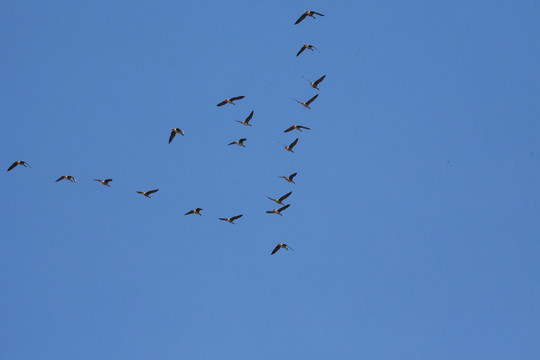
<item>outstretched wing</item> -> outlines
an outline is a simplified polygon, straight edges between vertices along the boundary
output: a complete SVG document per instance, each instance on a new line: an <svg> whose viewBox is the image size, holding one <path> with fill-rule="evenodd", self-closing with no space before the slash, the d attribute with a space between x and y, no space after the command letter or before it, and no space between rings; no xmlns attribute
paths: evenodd
<svg viewBox="0 0 540 360"><path fill-rule="evenodd" d="M308 127L303 126L299 125L296 127L305 129L310 130L310 128Z"/></svg>
<svg viewBox="0 0 540 360"><path fill-rule="evenodd" d="M173 130L170 135L169 141L169 145L171 143L174 138L176 134L177 133Z"/></svg>
<svg viewBox="0 0 540 360"><path fill-rule="evenodd" d="M245 141L248 139L244 138L243 138L238 141L242 146L244 142Z"/></svg>
<svg viewBox="0 0 540 360"><path fill-rule="evenodd" d="M239 100L244 98L246 96L236 96L238 97L234 97L229 100L234 101Z"/></svg>
<svg viewBox="0 0 540 360"><path fill-rule="evenodd" d="M284 206L279 209L278 208L278 212L281 212L288 208L290 205L291 204L288 204Z"/></svg>
<svg viewBox="0 0 540 360"><path fill-rule="evenodd" d="M288 148L291 150L293 149L293 147L297 144L299 139L298 138L292 142L289 146Z"/></svg>
<svg viewBox="0 0 540 360"><path fill-rule="evenodd" d="M323 81L326 75L323 75L323 76L314 82L315 87L316 86L321 82Z"/></svg>
<svg viewBox="0 0 540 360"><path fill-rule="evenodd" d="M290 127L283 132L288 132L293 130L294 128L294 126L292 126Z"/></svg>
<svg viewBox="0 0 540 360"><path fill-rule="evenodd" d="M289 197L292 193L292 191L284 195L280 198L279 199L280 202L284 200Z"/></svg>
<svg viewBox="0 0 540 360"><path fill-rule="evenodd" d="M234 142L232 142L227 145L232 145L237 143L233 141Z"/></svg>
<svg viewBox="0 0 540 360"><path fill-rule="evenodd" d="M56 182L57 182L65 178L66 177L62 176L55 181Z"/></svg>
<svg viewBox="0 0 540 360"><path fill-rule="evenodd" d="M271 254L272 255L276 253L276 252L282 247L278 244L274 249Z"/></svg>
<svg viewBox="0 0 540 360"><path fill-rule="evenodd" d="M291 180L297 175L296 171L295 173L291 174L289 177L290 181Z"/></svg>
<svg viewBox="0 0 540 360"><path fill-rule="evenodd" d="M249 116L245 119L245 123L247 123L252 119L254 112L255 111L252 111Z"/></svg>
<svg viewBox="0 0 540 360"><path fill-rule="evenodd" d="M190 210L190 211L184 214L185 215L187 215L195 213L195 211L194 210Z"/></svg>
<svg viewBox="0 0 540 360"><path fill-rule="evenodd" d="M301 15L295 23L295 25L299 23L303 20L304 20L307 15L306 13L305 13Z"/></svg>
<svg viewBox="0 0 540 360"><path fill-rule="evenodd" d="M8 169L7 171L9 171L16 167L18 164L17 162L14 162Z"/></svg>
<svg viewBox="0 0 540 360"><path fill-rule="evenodd" d="M147 192L147 196L148 195L155 193L159 191L159 189L153 189L155 190L151 190Z"/></svg>
<svg viewBox="0 0 540 360"><path fill-rule="evenodd" d="M219 218L219 220L227 221L230 219L224 218Z"/></svg>
<svg viewBox="0 0 540 360"><path fill-rule="evenodd" d="M111 179L108 179L104 180L105 184L107 184L113 180Z"/></svg>
<svg viewBox="0 0 540 360"><path fill-rule="evenodd" d="M306 48L307 47L303 46L302 47L298 52L296 56L299 56Z"/></svg>
<svg viewBox="0 0 540 360"><path fill-rule="evenodd" d="M228 102L225 100L216 105L218 106L222 106L226 104Z"/></svg>
<svg viewBox="0 0 540 360"><path fill-rule="evenodd" d="M323 14L313 11L311 11L311 13L316 15L323 16L325 16Z"/></svg>
<svg viewBox="0 0 540 360"><path fill-rule="evenodd" d="M316 95L311 98L311 99L306 102L306 105L308 105L312 103L319 95L320 94L316 94Z"/></svg>
<svg viewBox="0 0 540 360"><path fill-rule="evenodd" d="M231 220L232 221L233 221L242 217L244 215L242 214L240 215L235 216L229 219Z"/></svg>

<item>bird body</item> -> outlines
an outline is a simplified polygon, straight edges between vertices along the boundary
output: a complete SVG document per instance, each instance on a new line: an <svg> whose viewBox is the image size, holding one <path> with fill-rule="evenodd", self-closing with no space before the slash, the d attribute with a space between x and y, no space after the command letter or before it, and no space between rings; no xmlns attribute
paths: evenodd
<svg viewBox="0 0 540 360"><path fill-rule="evenodd" d="M239 100L244 98L246 96L239 96L230 98L228 98L217 104L217 106L222 106L228 103L229 104L235 105L234 101Z"/></svg>
<svg viewBox="0 0 540 360"><path fill-rule="evenodd" d="M266 211L266 213L274 213L279 215L282 216L281 212L288 208L291 205L289 204L288 204L284 206L276 210L277 209L274 209L270 211Z"/></svg>
<svg viewBox="0 0 540 360"><path fill-rule="evenodd" d="M290 191L290 192L284 195L278 199L276 199L269 197L267 198L281 205L285 205L282 201L289 197L292 193L292 191Z"/></svg>
<svg viewBox="0 0 540 360"><path fill-rule="evenodd" d="M244 215L242 214L240 215L234 216L230 218L219 218L219 220L227 221L228 222L232 224L234 224L234 222L237 218L238 219Z"/></svg>
<svg viewBox="0 0 540 360"><path fill-rule="evenodd" d="M279 176L279 178L282 178L289 182L293 183L294 184L296 183L293 180L293 179L297 174L296 172L290 175L288 176L290 177L283 176Z"/></svg>
<svg viewBox="0 0 540 360"><path fill-rule="evenodd" d="M25 167L27 167L31 168L29 164L27 162L23 161L15 161L8 169L7 171L9 171L16 167L16 166L21 165Z"/></svg>
<svg viewBox="0 0 540 360"><path fill-rule="evenodd" d="M318 88L318 84L322 82L324 79L326 75L323 75L323 76L314 82L312 82L308 79L304 77L310 84L314 89L321 90Z"/></svg>
<svg viewBox="0 0 540 360"><path fill-rule="evenodd" d="M191 210L184 215L195 214L199 214L197 215L201 216L203 215L199 212L203 210L202 208L197 208L192 210Z"/></svg>
<svg viewBox="0 0 540 360"><path fill-rule="evenodd" d="M293 130L295 129L300 131L301 133L302 131L302 129L310 130L310 128L300 125L292 125L292 126L285 130L284 132L288 132Z"/></svg>
<svg viewBox="0 0 540 360"><path fill-rule="evenodd" d="M104 185L108 187L110 187L109 182L113 181L111 180L113 179L107 179L103 180L99 179L94 179L94 181L97 181Z"/></svg>
<svg viewBox="0 0 540 360"><path fill-rule="evenodd" d="M178 132L180 134L183 136L184 136L184 131L179 128L173 128L170 135L169 140L169 144L170 144Z"/></svg>
<svg viewBox="0 0 540 360"><path fill-rule="evenodd" d="M61 180L65 179L70 181L74 183L76 183L76 179L72 176L71 175L67 176L66 175L62 175L62 176L55 181L55 182L59 182Z"/></svg>
<svg viewBox="0 0 540 360"><path fill-rule="evenodd" d="M244 142L244 141L248 140L245 138L243 138L237 141L234 141L228 144L228 145L232 145L235 144L240 146L245 147Z"/></svg>
<svg viewBox="0 0 540 360"><path fill-rule="evenodd" d="M302 102L295 99L296 101L305 107L309 109L311 109L309 105L318 97L318 94L317 94L314 96L306 102Z"/></svg>
<svg viewBox="0 0 540 360"><path fill-rule="evenodd" d="M319 51L314 45L307 44L303 44L302 48L299 50L296 56L299 56L304 50L308 49L312 51L316 50Z"/></svg>
<svg viewBox="0 0 540 360"><path fill-rule="evenodd" d="M305 10L305 12L299 17L295 23L295 25L299 23L305 19L308 15L309 16L311 17L315 19L317 18L313 15L324 16L323 14L313 11Z"/></svg>
<svg viewBox="0 0 540 360"><path fill-rule="evenodd" d="M246 126L253 126L248 122L252 119L254 112L255 111L252 111L249 116L244 120L246 121L242 121L236 120L236 122L238 122Z"/></svg>
<svg viewBox="0 0 540 360"><path fill-rule="evenodd" d="M271 255L275 254L276 252L282 248L286 249L287 250L294 250L287 245L287 244L278 243L277 245L271 253Z"/></svg>
<svg viewBox="0 0 540 360"><path fill-rule="evenodd" d="M148 198L152 198L148 195L150 195L159 191L159 189L153 189L155 190L151 190L146 192L140 191L135 191L138 193L143 195Z"/></svg>

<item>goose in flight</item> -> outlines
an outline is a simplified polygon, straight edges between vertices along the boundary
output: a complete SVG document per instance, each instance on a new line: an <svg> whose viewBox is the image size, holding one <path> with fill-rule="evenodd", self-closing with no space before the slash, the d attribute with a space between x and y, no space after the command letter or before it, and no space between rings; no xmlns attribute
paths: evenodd
<svg viewBox="0 0 540 360"><path fill-rule="evenodd" d="M292 126L285 130L284 132L288 132L293 130L295 129L300 131L301 133L302 131L302 129L310 130L310 128L300 125L292 125Z"/></svg>
<svg viewBox="0 0 540 360"><path fill-rule="evenodd" d="M242 214L240 215L234 216L230 218L219 218L219 220L221 220L226 221L232 224L234 224L234 221L237 219L241 218L244 215Z"/></svg>
<svg viewBox="0 0 540 360"><path fill-rule="evenodd" d="M305 10L305 11L298 19L295 23L295 25L299 23L304 20L307 16L309 16L315 19L317 18L313 15L324 16L323 14L313 11Z"/></svg>
<svg viewBox="0 0 540 360"><path fill-rule="evenodd" d="M299 50L296 56L298 57L304 50L308 49L312 51L315 49L315 50L320 51L313 45L307 44L303 44L302 48Z"/></svg>
<svg viewBox="0 0 540 360"><path fill-rule="evenodd" d="M155 190L150 190L146 192L140 191L136 191L136 192L145 196L145 197L152 198L148 195L150 195L159 191L159 189L153 189Z"/></svg>
<svg viewBox="0 0 540 360"><path fill-rule="evenodd" d="M278 199L276 199L269 197L267 198L281 205L285 205L282 201L289 197L292 193L292 191L290 191L290 192L284 195Z"/></svg>
<svg viewBox="0 0 540 360"><path fill-rule="evenodd" d="M321 83L324 79L326 75L323 75L323 76L314 82L312 82L308 79L304 77L310 84L314 89L321 90L317 87L319 83Z"/></svg>
<svg viewBox="0 0 540 360"><path fill-rule="evenodd" d="M234 144L244 147L246 146L243 144L247 139L245 138L243 138L237 141L234 141L228 144L228 145L232 145Z"/></svg>
<svg viewBox="0 0 540 360"><path fill-rule="evenodd" d="M184 136L184 131L179 128L173 128L170 135L169 140L169 144L170 144L178 132L180 134L183 136Z"/></svg>
<svg viewBox="0 0 540 360"><path fill-rule="evenodd" d="M31 168L29 164L27 162L23 161L15 161L8 169L7 171L9 171L16 167L16 166L21 165L25 167L27 167Z"/></svg>
<svg viewBox="0 0 540 360"><path fill-rule="evenodd" d="M55 182L59 182L61 180L65 179L70 181L74 183L76 183L76 179L72 176L71 175L67 176L66 175L62 175L62 176L55 181Z"/></svg>
<svg viewBox="0 0 540 360"><path fill-rule="evenodd" d="M107 179L103 180L99 179L94 179L94 181L97 181L104 185L108 187L110 187L109 182L113 181L111 180L113 179Z"/></svg>
<svg viewBox="0 0 540 360"><path fill-rule="evenodd" d="M276 252L282 248L286 249L287 250L294 250L291 248L286 244L278 243L277 245L272 252L271 255L275 254Z"/></svg>
<svg viewBox="0 0 540 360"><path fill-rule="evenodd" d="M199 212L203 210L202 208L197 208L192 210L191 210L185 214L183 215L195 214L197 214L201 216L203 215Z"/></svg>
<svg viewBox="0 0 540 360"><path fill-rule="evenodd" d="M216 105L218 106L222 106L228 103L234 105L234 101L239 100L244 98L246 96L238 96L236 97L228 98L224 100L218 104Z"/></svg>
<svg viewBox="0 0 540 360"><path fill-rule="evenodd" d="M302 102L295 99L295 101L296 101L300 104L307 108L307 109L311 109L309 105L318 97L318 94L317 94L314 96L306 102Z"/></svg>
<svg viewBox="0 0 540 360"><path fill-rule="evenodd" d="M288 146L287 146L283 144L282 144L287 151L294 153L293 148L298 142L299 139L297 138Z"/></svg>
<svg viewBox="0 0 540 360"><path fill-rule="evenodd" d="M293 183L294 184L296 183L293 180L293 179L297 174L296 172L290 175L288 176L290 177L283 176L279 176L279 178L282 178L289 182Z"/></svg>
<svg viewBox="0 0 540 360"><path fill-rule="evenodd" d="M291 205L289 204L288 204L284 206L278 209L279 210L274 209L270 211L266 211L266 213L270 213L270 214L274 213L279 215L282 216L281 212L288 208Z"/></svg>
<svg viewBox="0 0 540 360"><path fill-rule="evenodd" d="M246 121L242 121L236 120L236 122L238 122L246 126L253 126L248 122L252 119L254 112L253 110L249 115L245 120Z"/></svg>

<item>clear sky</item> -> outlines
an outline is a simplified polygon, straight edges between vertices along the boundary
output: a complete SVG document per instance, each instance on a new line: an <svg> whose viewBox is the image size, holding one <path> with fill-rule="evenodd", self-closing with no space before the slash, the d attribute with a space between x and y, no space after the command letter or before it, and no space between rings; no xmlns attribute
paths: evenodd
<svg viewBox="0 0 540 360"><path fill-rule="evenodd" d="M0 209L0 359L439 359L540 359L540 308L540 5L535 1L210 1L0 1L0 87L0 158L3 193ZM284 216L264 213L278 206L266 197L278 197L292 190ZM326 15L293 25L306 8ZM236 105L215 106L224 98L245 95ZM303 77L314 80L326 74L318 93ZM6 169L16 160L25 160L33 168ZM303 43L314 44L320 51L297 53ZM294 248L269 255L279 241ZM311 130L282 132L292 124L308 126ZM299 172L293 185L277 177ZM309 110L297 104L319 94ZM159 188L150 200L135 192ZM168 144L171 127L185 131ZM233 225L217 219L245 214ZM298 137L294 155L282 148ZM252 128L239 124L253 110ZM73 175L78 182L54 181L62 175ZM245 136L245 148L226 145ZM92 180L112 178L110 189ZM203 208L202 216L183 214L197 207Z"/></svg>

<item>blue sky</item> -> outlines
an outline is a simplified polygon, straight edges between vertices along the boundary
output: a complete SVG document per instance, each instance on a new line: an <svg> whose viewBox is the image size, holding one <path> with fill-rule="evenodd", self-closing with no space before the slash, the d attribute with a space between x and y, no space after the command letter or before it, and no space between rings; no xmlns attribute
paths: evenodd
<svg viewBox="0 0 540 360"><path fill-rule="evenodd" d="M33 169L18 167L0 177L3 188L0 253L0 359L276 359L537 359L540 355L537 336L540 330L539 206L540 162L540 7L535 1L511 2L355 2L140 1L48 2L7 1L0 3L1 44L0 159L6 170L15 160L26 160ZM266 196L278 197L292 190L282 217L264 212L276 207ZM319 11L326 16L292 25L305 9ZM245 95L236 106L215 107L223 98ZM314 44L320 51L295 56L303 43ZM296 103L320 93L310 111ZM310 131L283 133L292 123L311 127ZM278 242L289 244L294 250L269 254ZM170 129L178 127L186 133L168 144ZM313 81L326 73L317 93L302 76ZM217 219L244 213L234 226ZM252 128L237 124L253 110ZM296 185L277 178L297 171ZM63 174L76 176L77 183L54 181ZM149 200L135 191L161 189ZM294 155L282 148L299 137ZM226 144L246 137L246 149ZM182 214L198 206L204 209L202 216ZM113 178L110 189L91 180Z"/></svg>

